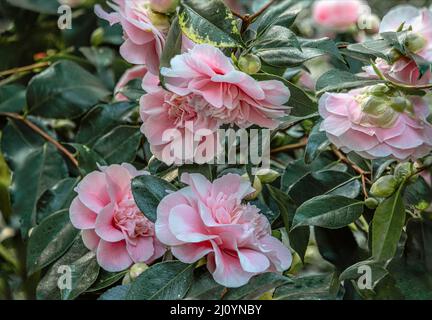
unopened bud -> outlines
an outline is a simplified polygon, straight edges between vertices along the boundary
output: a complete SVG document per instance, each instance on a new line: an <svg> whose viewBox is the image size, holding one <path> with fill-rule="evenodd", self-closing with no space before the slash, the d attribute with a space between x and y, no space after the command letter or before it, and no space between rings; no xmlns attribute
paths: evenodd
<svg viewBox="0 0 432 320"><path fill-rule="evenodd" d="M396 190L399 184L399 182L395 177L391 175L387 175L380 178L373 184L370 190L371 194L377 197L386 198L392 195Z"/></svg>
<svg viewBox="0 0 432 320"><path fill-rule="evenodd" d="M280 175L280 173L272 169L261 169L256 172L256 175L262 183L266 184L271 183L277 179Z"/></svg>
<svg viewBox="0 0 432 320"><path fill-rule="evenodd" d="M391 63L394 63L402 57L402 55L397 49L393 48L394 49L391 49L388 55L389 59Z"/></svg>
<svg viewBox="0 0 432 320"><path fill-rule="evenodd" d="M364 14L359 17L358 22L358 26L360 30L364 30L366 33L371 34L375 34L379 32L380 22L381 22L380 18L377 15L369 13L368 14Z"/></svg>
<svg viewBox="0 0 432 320"><path fill-rule="evenodd" d="M238 65L240 70L248 74L254 74L260 71L261 69L261 63L260 59L256 55L248 54L249 55L242 56L239 58Z"/></svg>
<svg viewBox="0 0 432 320"><path fill-rule="evenodd" d="M133 265L129 271L129 273L131 280L134 280L141 274L149 268L147 264L143 263L137 263Z"/></svg>
<svg viewBox="0 0 432 320"><path fill-rule="evenodd" d="M384 96L388 93L389 93L391 89L385 84L381 83L370 87L368 90L369 93L375 96L380 97Z"/></svg>
<svg viewBox="0 0 432 320"><path fill-rule="evenodd" d="M91 42L92 46L96 47L103 43L104 36L104 32L103 28L98 28L94 30L91 36Z"/></svg>
<svg viewBox="0 0 432 320"><path fill-rule="evenodd" d="M263 188L262 185L261 181L256 175L254 179L253 187L255 190L255 191L247 195L244 199L250 201L256 199L261 192Z"/></svg>
<svg viewBox="0 0 432 320"><path fill-rule="evenodd" d="M163 31L168 31L170 27L170 24L169 17L164 14L159 13L152 10L149 10L148 12L148 16L152 23L158 30Z"/></svg>
<svg viewBox="0 0 432 320"><path fill-rule="evenodd" d="M395 169L395 177L400 181L402 181L413 174L413 164L409 162L405 162L397 165Z"/></svg>
<svg viewBox="0 0 432 320"><path fill-rule="evenodd" d="M378 200L372 197L368 197L370 198L365 199L364 203L366 207L370 209L374 209L378 207L379 203Z"/></svg>
<svg viewBox="0 0 432 320"><path fill-rule="evenodd" d="M174 12L179 4L179 0L150 0L150 8L154 11L165 14Z"/></svg>
<svg viewBox="0 0 432 320"><path fill-rule="evenodd" d="M410 52L415 53L416 53L424 49L427 44L426 38L421 35L421 34L414 32L410 32L407 36L405 40L405 45Z"/></svg>
<svg viewBox="0 0 432 320"><path fill-rule="evenodd" d="M390 105L393 109L394 110L398 112L404 112L405 110L410 111L412 110L413 106L411 102L407 98L400 96L396 96L391 99L391 101Z"/></svg>

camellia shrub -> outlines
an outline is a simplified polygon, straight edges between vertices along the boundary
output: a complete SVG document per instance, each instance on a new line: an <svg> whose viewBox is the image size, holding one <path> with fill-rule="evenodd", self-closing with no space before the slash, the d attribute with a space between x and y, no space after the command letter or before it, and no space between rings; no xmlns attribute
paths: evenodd
<svg viewBox="0 0 432 320"><path fill-rule="evenodd" d="M431 101L432 13L427 3L406 4L356 0L229 0L73 0L60 1L0 0L0 299L98 299L102 300L249 299L432 299L432 189L431 185L432 151Z"/></svg>

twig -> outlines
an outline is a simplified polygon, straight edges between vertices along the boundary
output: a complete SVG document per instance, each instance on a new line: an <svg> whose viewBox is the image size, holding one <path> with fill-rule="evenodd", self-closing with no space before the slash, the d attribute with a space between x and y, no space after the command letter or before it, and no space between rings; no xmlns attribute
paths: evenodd
<svg viewBox="0 0 432 320"><path fill-rule="evenodd" d="M13 68L8 70L2 71L0 73L0 77L11 75L17 73L25 72L33 70L33 69L45 67L49 66L50 63L48 62L39 62L34 64L22 67Z"/></svg>
<svg viewBox="0 0 432 320"><path fill-rule="evenodd" d="M247 15L242 15L237 12L233 10L232 9L232 14L242 20L241 33L244 33L252 22L263 13L272 5L279 0L271 0L266 4L258 10L258 11L251 15L245 14Z"/></svg>
<svg viewBox="0 0 432 320"><path fill-rule="evenodd" d="M72 153L71 153L57 141L41 129L36 125L22 116L18 114L14 113L4 112L5 113L0 113L0 116L4 116L18 120L22 122L46 140L52 144L61 152L77 167L79 166L78 162L75 158Z"/></svg>
<svg viewBox="0 0 432 320"><path fill-rule="evenodd" d="M286 145L271 150L272 155L273 154L286 151L293 150L305 147L307 144L307 139L303 139L303 140L297 143Z"/></svg>

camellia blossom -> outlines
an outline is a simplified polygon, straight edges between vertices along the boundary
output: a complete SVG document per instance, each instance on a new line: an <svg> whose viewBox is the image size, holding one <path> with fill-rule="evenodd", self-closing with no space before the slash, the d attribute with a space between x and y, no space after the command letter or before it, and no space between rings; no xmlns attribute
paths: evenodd
<svg viewBox="0 0 432 320"><path fill-rule="evenodd" d="M167 17L161 14L155 13L149 9L149 4L141 0L113 0L114 3L107 2L115 11L110 13L105 12L99 5L96 5L95 11L98 16L109 21L111 25L120 23L123 29L125 41L120 48L120 53L124 59L133 64L140 65L145 65L152 74L158 74L161 54L166 40L166 36L169 26L169 21Z"/></svg>
<svg viewBox="0 0 432 320"><path fill-rule="evenodd" d="M429 113L429 109L425 100L419 97L406 97L397 91L383 85L378 85L352 90L346 93L325 93L319 100L319 111L324 120L321 125L321 130L325 131L330 141L345 152L354 151L363 157L370 159L385 157L392 157L400 160L420 158L432 150L432 126L425 120Z"/></svg>
<svg viewBox="0 0 432 320"><path fill-rule="evenodd" d="M99 171L95 171L85 176L75 189L78 195L73 201L70 208L70 218L73 225L77 228L82 230L82 239L87 248L96 252L97 260L100 266L107 271L114 272L124 270L134 263L143 262L148 264L163 255L166 249L156 238L154 224L146 218L136 205L131 192L131 179L146 172L137 171L131 164L104 166Z"/></svg>
<svg viewBox="0 0 432 320"><path fill-rule="evenodd" d="M218 142L216 132L220 125L218 120L208 116L199 109L207 108L208 102L202 97L193 93L183 96L165 90L159 86L159 77L149 74L143 79L143 87L147 94L143 95L140 100L140 113L143 123L141 127L141 132L145 135L151 146L152 153L160 160L168 164L177 163L183 163L197 159L197 154L203 156L203 162L213 159L217 150L217 144Z"/></svg>
<svg viewBox="0 0 432 320"><path fill-rule="evenodd" d="M136 66L126 70L126 71L122 76L116 85L115 90L114 88L115 95L115 99L118 101L125 101L129 99L121 93L121 90L131 81L137 79L142 79L147 73L147 68L144 66Z"/></svg>
<svg viewBox="0 0 432 320"><path fill-rule="evenodd" d="M382 20L379 31L380 33L393 31L394 33L404 23L404 29L412 28L407 37L408 45L408 50L428 61L432 61L432 12L427 9L418 9L412 6L406 5L401 5L389 11ZM401 56L393 64L389 64L384 60L379 57L376 61L376 67L388 78L396 82L412 85L422 85L430 83L432 75L430 69L420 77L420 72L415 61L410 58ZM368 76L377 77L371 65L363 68Z"/></svg>
<svg viewBox="0 0 432 320"><path fill-rule="evenodd" d="M314 2L312 9L312 13L313 21L318 25L330 29L340 31L345 31L357 23L361 15L370 11L370 9L364 1L358 0L319 0Z"/></svg>
<svg viewBox="0 0 432 320"><path fill-rule="evenodd" d="M242 204L242 198L255 191L251 186L250 182L235 174L229 174L217 179L212 183L200 174L190 174L184 173L180 180L189 186L167 196L162 200L157 209L156 233L159 240L165 244L171 246L172 254L181 261L187 263L193 263L207 256L207 268L212 274L216 282L227 287L238 287L244 285L255 275L266 272L282 272L290 267L292 260L291 251L278 240L271 235L270 225L266 217L260 213L257 207L247 204Z"/></svg>
<svg viewBox="0 0 432 320"><path fill-rule="evenodd" d="M166 78L166 88L180 96L186 96L192 93L203 97L210 104L201 106L206 114L211 117L220 119L223 123L236 124L241 127L247 127L253 124L268 128L274 128L280 123L279 118L285 115L288 109L284 104L289 100L290 94L289 89L280 81L275 80L263 81L258 81L247 74L236 69L229 58L224 55L222 51L215 47L205 44L195 46L186 52L173 58L170 68L161 68L161 74Z"/></svg>

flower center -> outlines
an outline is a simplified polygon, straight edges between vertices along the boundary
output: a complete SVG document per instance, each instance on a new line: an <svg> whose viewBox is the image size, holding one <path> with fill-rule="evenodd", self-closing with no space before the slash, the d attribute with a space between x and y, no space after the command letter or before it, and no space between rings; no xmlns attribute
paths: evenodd
<svg viewBox="0 0 432 320"><path fill-rule="evenodd" d="M382 128L391 128L396 122L401 113L407 112L412 113L413 109L413 106L410 100L406 98L403 94L382 84L378 84L369 88L368 90L357 98L357 102L359 103L362 113L360 117L356 122L364 126L376 126Z"/></svg>
<svg viewBox="0 0 432 320"><path fill-rule="evenodd" d="M168 110L168 115L177 127L184 127L187 121L191 121L196 118L197 114L194 108L190 103L190 97L184 97L173 95L167 99L165 103Z"/></svg>
<svg viewBox="0 0 432 320"><path fill-rule="evenodd" d="M115 226L120 230L129 238L136 238L144 236L153 236L154 232L154 229L152 224L137 207L133 199L126 199L119 204L114 217L114 222Z"/></svg>

